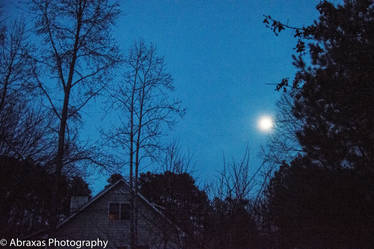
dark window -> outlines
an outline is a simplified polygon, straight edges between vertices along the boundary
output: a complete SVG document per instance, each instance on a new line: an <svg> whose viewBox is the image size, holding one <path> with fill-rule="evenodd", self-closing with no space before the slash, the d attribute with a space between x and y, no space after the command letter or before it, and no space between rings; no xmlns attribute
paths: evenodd
<svg viewBox="0 0 374 249"><path fill-rule="evenodd" d="M128 204L121 204L121 220L130 220L130 205Z"/></svg>
<svg viewBox="0 0 374 249"><path fill-rule="evenodd" d="M109 219L112 220L130 220L131 209L129 204L125 203L109 203Z"/></svg>
<svg viewBox="0 0 374 249"><path fill-rule="evenodd" d="M120 215L119 210L119 203L110 203L109 206L109 219L112 220L119 220L120 217L118 216Z"/></svg>

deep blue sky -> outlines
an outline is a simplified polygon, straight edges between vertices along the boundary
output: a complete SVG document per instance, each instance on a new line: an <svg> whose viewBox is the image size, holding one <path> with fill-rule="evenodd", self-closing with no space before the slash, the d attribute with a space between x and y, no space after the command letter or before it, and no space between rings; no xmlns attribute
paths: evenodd
<svg viewBox="0 0 374 249"><path fill-rule="evenodd" d="M124 52L139 38L157 45L159 55L164 55L170 73L174 77L176 90L174 96L181 99L187 110L186 116L176 126L168 138L178 140L183 149L193 154L195 163L195 176L201 181L211 181L222 167L222 156L240 158L246 145L249 145L253 165L259 165L262 159L257 156L260 146L266 142L266 135L258 131L256 124L258 117L263 114L274 115L276 111L275 104L280 95L274 91L274 86L266 83L275 83L283 77L291 77L294 71L291 58L295 41L290 33L284 32L277 37L262 24L264 14L296 26L309 25L318 15L315 6L320 0L163 0L125 0L121 2L122 13L115 29L115 36ZM84 130L88 131L82 135L93 138L98 135L95 128L99 128L103 112L88 108L85 113L89 116L85 118ZM95 193L103 188L107 176L98 176L90 180ZM10 0L5 7L10 8Z"/></svg>

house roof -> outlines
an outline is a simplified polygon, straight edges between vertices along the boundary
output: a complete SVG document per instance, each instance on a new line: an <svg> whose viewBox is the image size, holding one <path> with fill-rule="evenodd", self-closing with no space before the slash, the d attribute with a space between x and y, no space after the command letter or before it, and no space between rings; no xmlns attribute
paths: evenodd
<svg viewBox="0 0 374 249"><path fill-rule="evenodd" d="M127 183L124 179L121 179L117 181L117 182L106 188L100 192L93 198L81 207L73 214L67 218L57 226L57 230L58 229L71 220L86 209L103 196L114 188L121 183L125 184L128 188L129 186ZM171 221L153 204L146 199L143 195L138 192L137 195L143 202L151 208L162 217L168 221L169 223L174 225L180 231L182 230L178 227Z"/></svg>
<svg viewBox="0 0 374 249"><path fill-rule="evenodd" d="M128 188L129 186L127 183L124 179L120 179L115 183L104 189L100 192L93 198L91 199L81 207L73 214L68 217L60 223L57 225L57 229L59 229L67 223L73 219L85 210L94 203L121 183L125 184ZM171 224L174 225L178 232L182 234L183 237L184 232L174 223L169 219L153 204L145 198L142 194L138 193L137 192L137 196L148 206L152 209L158 214ZM24 239L29 238L43 234L46 234L48 231L48 229L44 229L39 231L38 231L27 236Z"/></svg>

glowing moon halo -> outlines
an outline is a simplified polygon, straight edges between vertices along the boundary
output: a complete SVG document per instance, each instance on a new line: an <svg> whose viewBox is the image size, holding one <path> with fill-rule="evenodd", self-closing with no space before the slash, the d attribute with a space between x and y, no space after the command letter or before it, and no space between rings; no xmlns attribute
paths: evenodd
<svg viewBox="0 0 374 249"><path fill-rule="evenodd" d="M266 132L267 132L271 131L274 125L273 119L269 116L263 116L259 118L258 123L258 127L261 131Z"/></svg>

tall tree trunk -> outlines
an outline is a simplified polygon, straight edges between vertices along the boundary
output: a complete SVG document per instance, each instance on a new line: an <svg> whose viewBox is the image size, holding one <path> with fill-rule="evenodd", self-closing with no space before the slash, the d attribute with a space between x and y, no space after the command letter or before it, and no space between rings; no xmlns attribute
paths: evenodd
<svg viewBox="0 0 374 249"><path fill-rule="evenodd" d="M134 79L132 89L130 108L131 108L130 113L130 168L129 184L130 190L130 206L131 210L130 223L130 243L131 249L134 249L137 243L137 239L135 225L136 216L135 215L135 201L136 195L134 191L134 175L133 171L134 165L134 114L134 100L136 88L137 74L137 70L134 77Z"/></svg>
<svg viewBox="0 0 374 249"><path fill-rule="evenodd" d="M52 231L56 230L58 223L60 190L63 165L63 161L65 152L65 136L68 117L69 106L70 92L71 92L73 79L77 57L80 34L82 19L83 10L81 5L77 14L77 27L75 37L72 59L69 67L69 71L68 80L64 89L64 101L61 114L60 126L58 136L58 149L55 160L55 180L54 193L55 193L52 197L52 216L51 225ZM60 72L62 72L61 64L59 61L59 57L57 57L57 65L60 69ZM63 78L60 78L61 82L63 82Z"/></svg>
<svg viewBox="0 0 374 249"><path fill-rule="evenodd" d="M145 86L146 82L143 82L141 94L140 99L141 99L140 104L140 108L138 125L138 129L136 141L136 148L135 169L135 186L134 190L135 192L135 196L137 196L138 192L138 186L139 168L140 160L139 156L140 150L140 143L141 135L143 120L143 110L144 102ZM134 229L136 241L137 241L137 235L138 215L138 209L135 202L134 210L135 212L135 225Z"/></svg>
<svg viewBox="0 0 374 249"><path fill-rule="evenodd" d="M134 227L135 215L134 211L135 209L135 197L133 185L133 135L133 110L131 113L131 119L130 138L130 161L129 165L130 169L129 183L130 197L130 206L131 210L130 221L130 243L131 249L135 249L135 241L136 239Z"/></svg>
<svg viewBox="0 0 374 249"><path fill-rule="evenodd" d="M58 223L58 211L59 205L60 189L61 179L63 164L64 153L65 139L65 135L67 120L68 108L70 89L67 89L67 92L65 93L64 102L60 124L60 127L58 137L58 149L55 160L55 175L54 196L53 194L52 199L51 228L54 232Z"/></svg>

